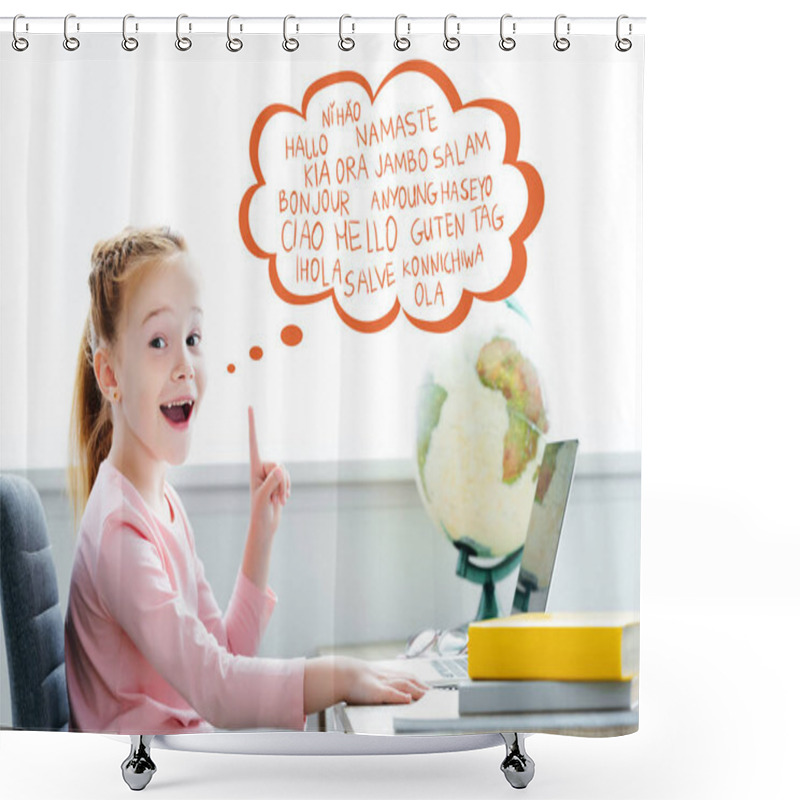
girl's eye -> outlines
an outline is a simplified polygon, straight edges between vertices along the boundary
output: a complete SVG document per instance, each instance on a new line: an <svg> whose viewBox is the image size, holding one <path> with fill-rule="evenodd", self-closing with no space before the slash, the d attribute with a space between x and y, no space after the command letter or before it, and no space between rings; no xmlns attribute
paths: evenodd
<svg viewBox="0 0 800 800"><path fill-rule="evenodd" d="M192 333L187 339L187 344L190 346L197 346L200 344L201 338L200 334L196 333Z"/></svg>
<svg viewBox="0 0 800 800"><path fill-rule="evenodd" d="M159 336L160 337L156 337L150 341L150 346L156 349L162 349L166 346L166 342L164 338Z"/></svg>

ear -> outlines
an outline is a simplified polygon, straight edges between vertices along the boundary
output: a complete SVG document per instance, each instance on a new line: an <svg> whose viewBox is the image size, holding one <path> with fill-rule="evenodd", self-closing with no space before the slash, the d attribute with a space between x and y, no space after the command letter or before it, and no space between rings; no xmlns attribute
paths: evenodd
<svg viewBox="0 0 800 800"><path fill-rule="evenodd" d="M119 392L119 387L114 366L109 349L104 345L96 349L93 360L94 373L101 392L110 402L115 391Z"/></svg>

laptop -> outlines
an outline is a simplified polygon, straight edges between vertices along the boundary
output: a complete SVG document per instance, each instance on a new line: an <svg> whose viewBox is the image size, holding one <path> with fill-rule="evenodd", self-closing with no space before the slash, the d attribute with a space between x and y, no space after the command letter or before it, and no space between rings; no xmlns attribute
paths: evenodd
<svg viewBox="0 0 800 800"><path fill-rule="evenodd" d="M547 443L543 456L521 561L511 613L543 612L545 609L574 473L579 442L575 440ZM469 680L467 669L467 655L459 656L424 656L413 658L399 658L388 661L374 662L377 666L410 673L432 687L453 688Z"/></svg>

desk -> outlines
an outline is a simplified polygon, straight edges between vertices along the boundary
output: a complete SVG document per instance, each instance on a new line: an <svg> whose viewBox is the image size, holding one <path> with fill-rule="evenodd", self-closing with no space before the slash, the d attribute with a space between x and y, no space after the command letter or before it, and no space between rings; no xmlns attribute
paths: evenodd
<svg viewBox="0 0 800 800"><path fill-rule="evenodd" d="M533 714L528 713L460 716L458 712L458 690L432 688L417 702L406 705L353 706L341 703L326 710L324 714L324 729L348 733L386 735L403 734L445 735L450 734L513 732L522 733L545 732L554 734L587 737L606 737L626 735L638 730L638 707L630 710L565 712ZM383 661L400 652L399 642L375 645L329 648L323 654L337 654ZM397 668L403 668L400 660Z"/></svg>

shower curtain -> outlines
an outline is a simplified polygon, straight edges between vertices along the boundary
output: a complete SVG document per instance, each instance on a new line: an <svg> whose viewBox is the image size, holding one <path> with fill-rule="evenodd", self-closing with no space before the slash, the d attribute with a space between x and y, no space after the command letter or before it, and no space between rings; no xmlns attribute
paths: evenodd
<svg viewBox="0 0 800 800"><path fill-rule="evenodd" d="M623 21L582 32L580 21L501 22L502 37L454 19L416 27L385 19L383 32L328 19L324 32L306 33L301 19L260 23L231 20L116 31L2 34L0 467L33 483L44 505L63 615L70 616L76 562L89 553L67 499L68 446L77 361L90 307L89 274L95 245L125 232L164 226L184 239L186 259L197 278L206 384L202 401L184 422L192 434L185 455L170 464L165 477L188 522L184 542L198 558L192 580L210 588L221 611L260 614L279 597L253 653L224 653L220 661L237 676L237 664L251 656L300 670L316 657L409 663L462 653L478 619L510 616L522 574L519 562L544 546L531 528L555 465L547 446L578 440L574 479L547 572L537 576L548 613L571 613L579 628L601 618L639 620L642 82L644 37ZM451 690L440 727L431 703L440 688L405 706L384 706L376 729L362 705L237 727L283 726L401 734L507 730L495 715L459 713ZM264 463L282 465L286 492L271 550L268 589L243 588L241 568L251 514L252 441ZM177 711L162 730L129 729L103 708L72 728L130 733L180 731ZM66 667L89 677L98 659L118 675L128 674L101 640ZM523 708L511 719L521 730L570 730L546 720L547 709ZM122 474L107 496L158 516ZM603 732L630 732L639 724L633 692ZM127 551L116 539L111 584L122 594L139 583L121 566ZM5 658L0 725L25 727L14 720ZM163 554L159 564L186 614L194 614ZM178 679L163 702L196 708ZM113 703L148 688L103 684ZM97 591L81 612L115 617ZM189 435L173 427L162 408L164 436ZM554 692L571 678L549 675ZM223 713L211 727L236 727ZM638 681L638 667L616 679Z"/></svg>

